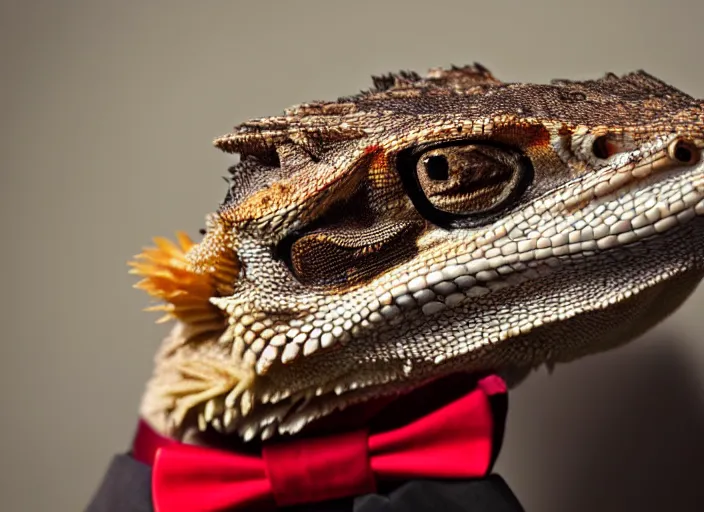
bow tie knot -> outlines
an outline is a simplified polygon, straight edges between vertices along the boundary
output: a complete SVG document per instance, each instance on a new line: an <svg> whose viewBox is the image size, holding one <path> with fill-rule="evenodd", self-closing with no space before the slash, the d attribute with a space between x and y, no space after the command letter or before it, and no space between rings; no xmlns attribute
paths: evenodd
<svg viewBox="0 0 704 512"><path fill-rule="evenodd" d="M319 438L298 440L290 442L272 444L263 448L262 454L267 474L272 486L272 493L277 504L282 505L292 505L304 502L316 502L374 492L376 488L375 478L370 463L367 431L362 430L353 432ZM344 468L344 471L331 471L332 468Z"/></svg>

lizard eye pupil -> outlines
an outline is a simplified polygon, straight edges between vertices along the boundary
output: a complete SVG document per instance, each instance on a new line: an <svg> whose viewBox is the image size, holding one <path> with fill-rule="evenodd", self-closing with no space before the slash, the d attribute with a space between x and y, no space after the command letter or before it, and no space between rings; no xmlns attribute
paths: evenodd
<svg viewBox="0 0 704 512"><path fill-rule="evenodd" d="M425 169L429 179L437 181L447 181L449 178L449 164L446 157L439 155L435 155L424 158Z"/></svg>

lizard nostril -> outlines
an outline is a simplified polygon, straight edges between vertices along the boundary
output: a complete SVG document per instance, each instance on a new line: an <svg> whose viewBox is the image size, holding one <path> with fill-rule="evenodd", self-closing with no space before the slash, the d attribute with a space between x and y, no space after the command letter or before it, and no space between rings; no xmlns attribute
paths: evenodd
<svg viewBox="0 0 704 512"><path fill-rule="evenodd" d="M618 148L613 142L609 140L608 136L600 136L594 139L592 147L592 151L595 157L599 159L606 159L618 152Z"/></svg>
<svg viewBox="0 0 704 512"><path fill-rule="evenodd" d="M668 148L668 153L671 158L679 163L690 165L700 161L700 152L696 146L689 141L681 140L677 140L672 142Z"/></svg>

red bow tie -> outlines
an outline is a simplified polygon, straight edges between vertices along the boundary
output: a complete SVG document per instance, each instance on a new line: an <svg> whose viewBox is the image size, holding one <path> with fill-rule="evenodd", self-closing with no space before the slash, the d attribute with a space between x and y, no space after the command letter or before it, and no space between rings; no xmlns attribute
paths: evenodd
<svg viewBox="0 0 704 512"><path fill-rule="evenodd" d="M304 438L265 445L260 457L183 444L157 434L145 422L141 421L133 447L133 457L152 465L152 493L156 512L209 512L272 508L303 503L310 503L375 492L376 481L421 478L472 478L485 476L490 468L492 456L493 418L488 396L507 392L505 383L494 375L481 380L472 392L399 429L369 435L365 430L309 439Z"/></svg>

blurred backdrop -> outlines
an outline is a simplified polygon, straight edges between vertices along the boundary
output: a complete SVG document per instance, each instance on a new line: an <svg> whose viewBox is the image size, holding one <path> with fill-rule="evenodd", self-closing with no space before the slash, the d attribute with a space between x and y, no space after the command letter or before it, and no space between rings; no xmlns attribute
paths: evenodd
<svg viewBox="0 0 704 512"><path fill-rule="evenodd" d="M619 0L582 2L524 1L291 1L2 1L0 9L2 135L0 139L1 314L0 372L2 477L0 483L3 511L81 511L100 481L112 455L128 448L143 387L150 373L153 355L167 328L153 324L157 316L140 312L149 299L134 289L125 262L153 237L185 230L195 237L205 217L225 195L225 185L220 178L234 159L214 149L210 140L250 117L278 114L290 104L351 94L370 85L370 75L392 71L481 62L503 80L547 82L552 78L596 78L608 71L622 73L642 68L697 97L704 97L704 3L697 1L628 2ZM693 510L704 501L704 314L704 287L676 314L631 346L556 369L552 376L541 369L512 394L507 436L498 468L529 511Z"/></svg>

